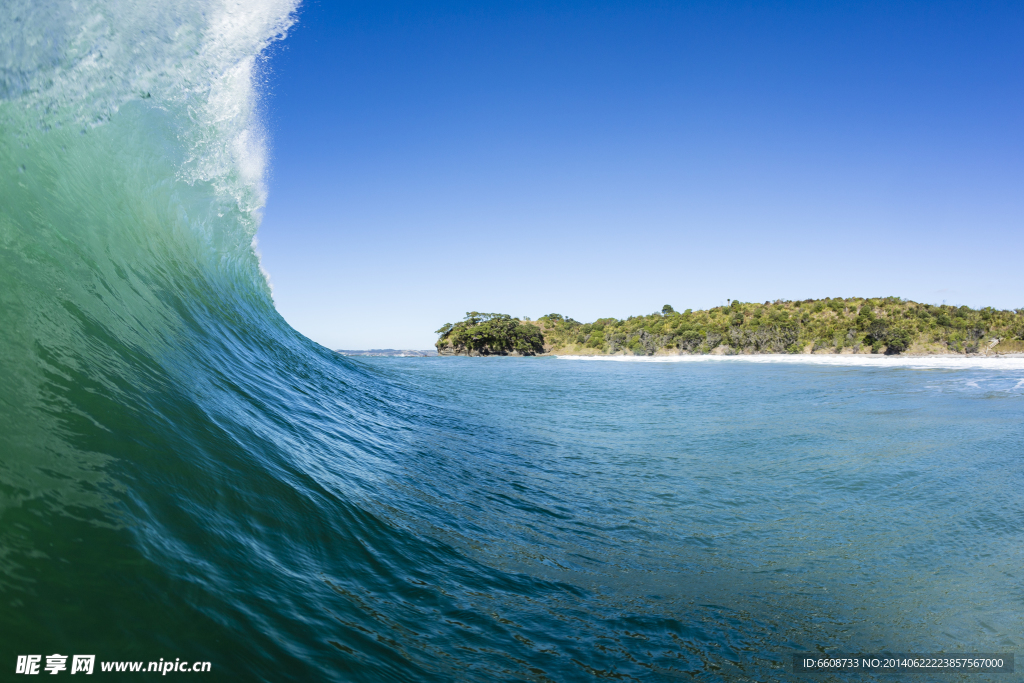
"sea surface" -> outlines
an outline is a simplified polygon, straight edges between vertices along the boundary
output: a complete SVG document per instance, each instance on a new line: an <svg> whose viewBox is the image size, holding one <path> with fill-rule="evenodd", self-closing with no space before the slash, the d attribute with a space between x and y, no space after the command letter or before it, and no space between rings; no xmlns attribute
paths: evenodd
<svg viewBox="0 0 1024 683"><path fill-rule="evenodd" d="M258 101L262 53L292 26L292 2L101 2L97 0L6 0L0 21L0 670L13 679L18 655L95 654L98 661L211 661L214 681L791 680L789 654L796 651L1014 652L1024 634L1022 532L1024 368L1020 361L926 361L706 358L674 362L611 362L558 358L345 358L300 336L277 314L255 240L265 196L266 148ZM919 676L917 680L1008 680L1008 676Z"/></svg>

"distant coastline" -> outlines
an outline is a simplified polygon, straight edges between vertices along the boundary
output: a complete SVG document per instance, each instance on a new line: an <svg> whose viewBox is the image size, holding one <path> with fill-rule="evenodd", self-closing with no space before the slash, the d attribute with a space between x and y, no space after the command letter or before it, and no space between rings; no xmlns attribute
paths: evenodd
<svg viewBox="0 0 1024 683"><path fill-rule="evenodd" d="M436 345L439 355L489 356L494 355L633 356L805 354L874 354L914 356L980 356L1024 353L1024 309L1004 310L923 304L896 297L877 298L835 298L749 303L731 300L728 306L678 312L668 304L660 312L621 320L606 317L587 324L559 314L548 314L535 321L501 314L469 313L463 321L441 327Z"/></svg>
<svg viewBox="0 0 1024 683"><path fill-rule="evenodd" d="M352 350L338 349L334 351L340 355L349 356L394 357L435 357L439 355L436 349L420 350L373 349L361 350Z"/></svg>

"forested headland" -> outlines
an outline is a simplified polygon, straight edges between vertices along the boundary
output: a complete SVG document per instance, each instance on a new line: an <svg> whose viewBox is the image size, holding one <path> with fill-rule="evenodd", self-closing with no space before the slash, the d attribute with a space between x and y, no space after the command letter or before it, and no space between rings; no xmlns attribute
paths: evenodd
<svg viewBox="0 0 1024 683"><path fill-rule="evenodd" d="M440 355L472 355L476 356L499 355L536 355L545 352L542 330L537 326L525 323L508 315L469 312L463 321L446 324L434 333L441 335L435 345Z"/></svg>
<svg viewBox="0 0 1024 683"><path fill-rule="evenodd" d="M727 305L704 310L678 312L669 304L656 313L623 319L603 318L586 324L553 312L534 321L501 314L469 313L464 321L440 328L437 349L443 355L607 355L809 353L962 354L1024 352L1024 309L1004 310L923 304L895 297L878 298L834 298L756 303L732 301Z"/></svg>

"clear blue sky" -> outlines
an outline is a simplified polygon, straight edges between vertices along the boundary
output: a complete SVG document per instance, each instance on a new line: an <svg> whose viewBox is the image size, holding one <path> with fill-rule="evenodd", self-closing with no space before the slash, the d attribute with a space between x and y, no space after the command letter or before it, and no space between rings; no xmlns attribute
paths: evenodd
<svg viewBox="0 0 1024 683"><path fill-rule="evenodd" d="M1024 306L1024 8L1019 2L762 2L356 2L311 0L301 8L298 25L269 58L265 112L273 150L268 203L258 239L279 311L299 331L330 348L430 348L437 328L474 310L535 317L554 311L581 320L649 313L668 303L679 309L719 305L729 298L747 301L866 295L1006 308Z"/></svg>

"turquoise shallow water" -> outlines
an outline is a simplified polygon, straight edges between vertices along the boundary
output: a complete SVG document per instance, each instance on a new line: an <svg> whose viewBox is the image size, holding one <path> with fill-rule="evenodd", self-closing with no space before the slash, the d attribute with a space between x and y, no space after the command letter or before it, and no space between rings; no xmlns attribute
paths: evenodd
<svg viewBox="0 0 1024 683"><path fill-rule="evenodd" d="M1021 639L1021 481L1024 367L1009 361L984 367L881 367L711 359L681 363L614 363L551 359L345 359L303 338L277 314L254 241L263 202L265 157L257 98L260 51L289 29L292 3L53 1L5 3L0 39L0 670L13 671L18 654L96 654L98 661L208 660L217 681L788 680L787 655L795 650L1014 651Z"/></svg>

